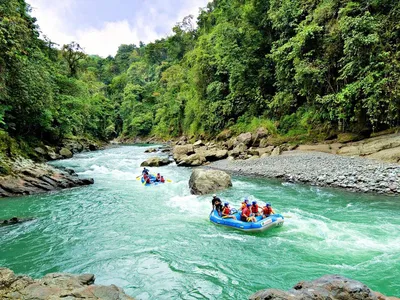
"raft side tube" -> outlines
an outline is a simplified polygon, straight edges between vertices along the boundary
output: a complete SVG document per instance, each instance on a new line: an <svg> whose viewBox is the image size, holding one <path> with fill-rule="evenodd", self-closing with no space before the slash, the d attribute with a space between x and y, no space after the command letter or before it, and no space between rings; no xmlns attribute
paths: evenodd
<svg viewBox="0 0 400 300"><path fill-rule="evenodd" d="M284 217L279 214L275 214L268 217L264 219L260 216L256 218L258 222L244 222L240 220L241 211L233 215L237 218L236 220L229 218L224 218L220 217L215 209L210 216L210 221L215 224L225 226L244 231L251 232L257 232L264 231L271 228L276 227L282 226L284 222Z"/></svg>

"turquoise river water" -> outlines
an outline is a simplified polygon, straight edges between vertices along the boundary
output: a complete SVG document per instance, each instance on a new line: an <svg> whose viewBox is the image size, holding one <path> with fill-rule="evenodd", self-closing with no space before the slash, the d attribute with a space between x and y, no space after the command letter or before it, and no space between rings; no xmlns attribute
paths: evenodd
<svg viewBox="0 0 400 300"><path fill-rule="evenodd" d="M116 284L138 299L245 299L254 292L266 288L288 289L301 280L311 280L326 274L340 274L363 282L371 288L387 295L400 296L400 202L398 198L365 195L253 178L233 177L233 188L218 194L237 208L244 196L261 201L271 201L275 210L287 217L283 226L263 233L249 234L214 225L207 220L211 209L210 196L190 196L188 185L191 169L173 166L150 168L152 172L160 172L173 181L164 185L145 187L136 178L141 172L140 163L152 154L144 154L145 146L122 146L101 151L80 154L71 159L55 162L55 165L73 167L81 177L94 177L95 185L40 195L0 200L0 219L16 216L37 218L26 223L0 228L0 265L10 268L19 274L27 274L37 278L50 272L95 273L98 284Z"/></svg>

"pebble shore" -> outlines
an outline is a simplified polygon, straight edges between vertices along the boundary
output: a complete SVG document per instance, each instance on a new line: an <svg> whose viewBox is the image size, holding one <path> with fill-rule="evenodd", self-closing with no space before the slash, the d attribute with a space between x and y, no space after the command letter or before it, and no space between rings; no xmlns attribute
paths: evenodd
<svg viewBox="0 0 400 300"><path fill-rule="evenodd" d="M222 160L211 163L208 167L221 170L238 175L262 177L273 178L278 178L287 182L302 183L317 186L321 186L341 188L355 192L372 193L391 195L400 195L400 165L380 162L369 159L354 157L349 157L317 152L288 151L279 156L270 156L257 159L243 160Z"/></svg>

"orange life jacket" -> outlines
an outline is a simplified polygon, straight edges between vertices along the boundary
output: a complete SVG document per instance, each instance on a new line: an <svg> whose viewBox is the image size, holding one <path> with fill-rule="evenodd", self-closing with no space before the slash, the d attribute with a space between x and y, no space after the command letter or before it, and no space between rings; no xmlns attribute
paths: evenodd
<svg viewBox="0 0 400 300"><path fill-rule="evenodd" d="M247 217L245 218L249 217L250 213L250 211L247 207L243 209L242 211L242 215L240 216L245 217Z"/></svg>
<svg viewBox="0 0 400 300"><path fill-rule="evenodd" d="M263 213L266 215L270 215L272 212L272 207L269 206L268 208L267 206L263 208Z"/></svg>
<svg viewBox="0 0 400 300"><path fill-rule="evenodd" d="M258 213L259 208L257 203L256 205L252 205L251 208L251 212L254 213Z"/></svg>
<svg viewBox="0 0 400 300"><path fill-rule="evenodd" d="M223 211L222 212L223 215L229 215L231 210L230 209L229 207L224 207Z"/></svg>

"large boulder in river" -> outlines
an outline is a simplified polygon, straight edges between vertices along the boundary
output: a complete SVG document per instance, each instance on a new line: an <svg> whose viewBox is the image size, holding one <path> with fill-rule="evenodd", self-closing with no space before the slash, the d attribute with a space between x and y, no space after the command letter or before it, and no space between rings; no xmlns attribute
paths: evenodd
<svg viewBox="0 0 400 300"><path fill-rule="evenodd" d="M189 181L190 193L197 195L202 195L212 193L221 190L225 189L232 186L231 176L224 171L216 170L195 169L192 173Z"/></svg>
<svg viewBox="0 0 400 300"><path fill-rule="evenodd" d="M135 299L129 296L120 288L114 285L106 286L94 285L95 277L93 274L74 275L66 273L54 273L45 275L43 278L35 280L27 276L16 276L10 269L4 268L0 268L0 299L35 299L39 300L62 299L89 299L94 300L98 299L121 300L131 300Z"/></svg>
<svg viewBox="0 0 400 300"><path fill-rule="evenodd" d="M66 148L62 148L59 152L60 155L64 158L70 158L74 155L73 154L70 150Z"/></svg>
<svg viewBox="0 0 400 300"><path fill-rule="evenodd" d="M386 297L373 291L361 282L337 275L326 275L318 279L311 281L304 281L300 282L287 292L275 289L268 289L257 292L249 297L250 300L262 300L266 299L273 300L280 300L284 299L291 300L306 300L310 299L321 300L328 299L365 300L389 300L400 299L393 297Z"/></svg>
<svg viewBox="0 0 400 300"><path fill-rule="evenodd" d="M141 167L145 167L146 166L151 167L155 167L164 166L169 164L172 162L167 158L152 157L141 163Z"/></svg>

